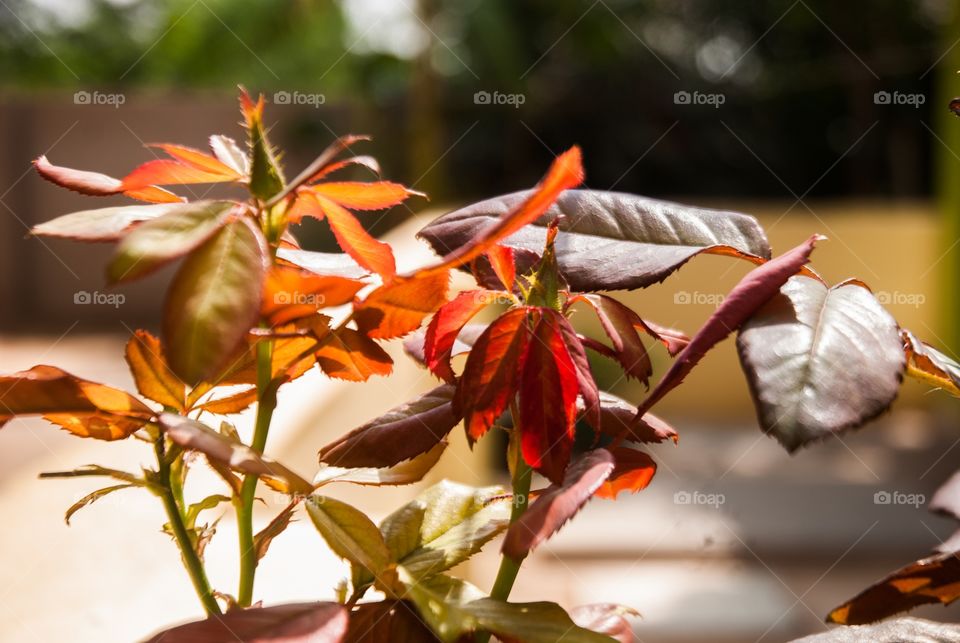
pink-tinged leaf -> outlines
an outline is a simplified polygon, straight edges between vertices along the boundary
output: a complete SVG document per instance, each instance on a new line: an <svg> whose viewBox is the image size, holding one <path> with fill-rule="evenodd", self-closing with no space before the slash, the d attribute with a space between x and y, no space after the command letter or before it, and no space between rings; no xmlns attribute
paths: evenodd
<svg viewBox="0 0 960 643"><path fill-rule="evenodd" d="M485 434L504 411L516 391L531 342L531 316L533 309L524 307L510 310L493 322L478 339L469 355L454 398L454 412L463 416L468 439L473 443Z"/></svg>
<svg viewBox="0 0 960 643"><path fill-rule="evenodd" d="M30 233L39 236L56 237L91 242L109 242L119 240L140 223L161 217L182 207L183 203L179 202L145 205L130 205L75 212L56 218L33 227Z"/></svg>
<svg viewBox="0 0 960 643"><path fill-rule="evenodd" d="M329 199L314 194L313 197L320 206L340 247L362 266L380 275L387 281L396 276L396 265L391 246L372 237L349 211Z"/></svg>
<svg viewBox="0 0 960 643"><path fill-rule="evenodd" d="M322 464L313 481L316 488L334 482L345 482L360 485L376 486L395 485L406 485L420 482L424 477L437 463L444 452L448 444L445 440L441 440L427 451L388 467L369 467L349 468Z"/></svg>
<svg viewBox="0 0 960 643"><path fill-rule="evenodd" d="M354 319L359 330L374 339L392 339L401 337L419 328L426 317L441 307L447 300L447 292L449 285L449 273L438 273L423 277L401 278L380 286L368 294L362 301L355 303L354 310Z"/></svg>
<svg viewBox="0 0 960 643"><path fill-rule="evenodd" d="M249 330L257 321L263 282L265 278L267 256L266 243L259 229L244 217L227 224L186 259L175 276L168 292L164 308L163 331L164 348L175 374L192 386L217 373L243 345Z"/></svg>
<svg viewBox="0 0 960 643"><path fill-rule="evenodd" d="M621 366L628 377L636 378L646 384L653 371L648 353L636 329L645 327L644 322L635 312L611 297L604 295L582 294L569 299L568 305L581 301L589 305L595 313L612 345L614 358Z"/></svg>
<svg viewBox="0 0 960 643"><path fill-rule="evenodd" d="M560 315L552 310L540 309L541 316L533 331L522 372L519 390L519 425L521 437L521 450L524 460L537 471L558 485L562 480L569 461L575 435L576 405L579 383L578 369L564 342L564 335L556 319Z"/></svg>
<svg viewBox="0 0 960 643"><path fill-rule="evenodd" d="M315 184L310 188L312 192L325 197L348 209L365 210L377 210L389 208L401 203L411 196L427 197L424 193L408 189L401 184L384 181L377 182L331 182Z"/></svg>
<svg viewBox="0 0 960 643"><path fill-rule="evenodd" d="M423 350L426 365L435 375L448 382L454 382L456 378L450 363L455 342L461 330L479 311L495 300L496 292L484 290L464 291L438 310L427 327Z"/></svg>
<svg viewBox="0 0 960 643"><path fill-rule="evenodd" d="M673 364L638 410L637 417L641 417L670 391L681 383L686 375L693 369L706 352L738 328L778 293L779 289L808 262L815 243L824 237L815 235L805 242L784 254L761 265L747 274L733 289L690 342L677 357Z"/></svg>
<svg viewBox="0 0 960 643"><path fill-rule="evenodd" d="M223 135L213 135L209 137L209 146L214 156L222 163L242 177L248 176L250 171L250 164L248 155L237 143L234 139Z"/></svg>
<svg viewBox="0 0 960 643"><path fill-rule="evenodd" d="M690 339L686 334L681 331L667 327L661 326L648 320L641 319L640 324L635 327L646 333L664 345L671 356L675 356L689 344Z"/></svg>
<svg viewBox="0 0 960 643"><path fill-rule="evenodd" d="M606 449L596 449L586 453L568 467L562 484L550 486L508 530L502 548L504 554L516 560L520 560L555 533L583 507L614 470L614 456Z"/></svg>
<svg viewBox="0 0 960 643"><path fill-rule="evenodd" d="M453 413L451 404L455 388L446 383L406 403L355 429L320 450L319 458L322 463L342 467L369 467L380 468L392 466L426 452L441 442L460 421L460 417Z"/></svg>
<svg viewBox="0 0 960 643"><path fill-rule="evenodd" d="M513 290L516 277L516 266L513 248L497 244L490 248L485 255L502 286L502 289L509 292Z"/></svg>
<svg viewBox="0 0 960 643"><path fill-rule="evenodd" d="M382 174L380 164L374 157L367 155L357 155L329 164L312 177L311 181L315 181L335 172L350 166L358 166L366 168L378 176Z"/></svg>
<svg viewBox="0 0 960 643"><path fill-rule="evenodd" d="M387 600L382 602L363 603L355 607L350 613L348 631L341 643L426 643L442 643L422 620L412 603L405 601Z"/></svg>
<svg viewBox="0 0 960 643"><path fill-rule="evenodd" d="M602 433L614 437L623 434L626 440L641 443L660 443L669 439L675 443L679 440L676 430L663 420L648 411L638 422L635 417L637 409L633 405L611 393L600 391L600 408Z"/></svg>
<svg viewBox="0 0 960 643"><path fill-rule="evenodd" d="M164 413L159 416L160 426L172 442L185 449L203 453L212 465L219 464L239 473L257 475L272 483L270 486L291 494L310 494L313 490L313 485L282 464L268 459L244 444L236 442L196 420L170 413Z"/></svg>
<svg viewBox="0 0 960 643"><path fill-rule="evenodd" d="M233 610L223 615L212 616L205 620L178 626L155 635L146 643L224 643L238 641L245 643L340 643L348 628L348 609L337 603L300 603L293 604Z"/></svg>
<svg viewBox="0 0 960 643"><path fill-rule="evenodd" d="M615 499L621 491L635 493L647 487L656 473L657 466L653 459L646 453L627 447L620 446L612 450L615 462L614 470L607 479L595 492L597 498Z"/></svg>
<svg viewBox="0 0 960 643"><path fill-rule="evenodd" d="M79 436L107 440L121 439L129 436L154 416L154 412L139 400L122 390L80 378L53 366L39 365L28 370L0 377L0 426L16 416L40 415Z"/></svg>
<svg viewBox="0 0 960 643"><path fill-rule="evenodd" d="M45 156L40 156L33 163L36 170L43 178L55 184L85 195L96 196L108 196L123 193L132 198L144 201L158 203L170 203L184 201L180 197L168 191L153 185L144 185L126 188L121 180L101 173L79 170L54 165L49 162Z"/></svg>
<svg viewBox="0 0 960 643"><path fill-rule="evenodd" d="M635 639L632 627L627 617L640 617L639 613L634 609L620 605L609 603L597 603L574 608L570 613L571 619L579 626L591 631L607 635L619 643L634 643Z"/></svg>
<svg viewBox="0 0 960 643"><path fill-rule="evenodd" d="M584 403L583 411L586 420L595 430L601 430L601 416L599 392L597 385L593 377L585 350L576 332L565 317L555 311L550 310L545 313L557 327L562 338L564 346L575 368L575 375L579 391Z"/></svg>
<svg viewBox="0 0 960 643"><path fill-rule="evenodd" d="M484 228L458 247L448 248L449 252L443 256L440 262L421 269L427 273L446 270L467 264L484 254L501 241L537 219L550 208L562 192L579 184L583 181L584 176L580 148L575 146L556 158L545 176L537 187L520 203Z"/></svg>

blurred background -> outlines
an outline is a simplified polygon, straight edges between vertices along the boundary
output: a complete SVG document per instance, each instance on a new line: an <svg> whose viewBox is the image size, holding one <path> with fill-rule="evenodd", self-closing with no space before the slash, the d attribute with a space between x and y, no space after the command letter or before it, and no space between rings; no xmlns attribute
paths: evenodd
<svg viewBox="0 0 960 643"><path fill-rule="evenodd" d="M777 253L820 231L831 238L816 251L813 264L832 283L855 276L867 282L902 325L954 358L960 345L956 295L960 261L960 124L945 107L960 88L960 4L959 0L735 2L731 0L244 0L0 0L0 367L5 373L48 362L92 379L129 386L121 348L133 327L154 328L169 270L117 291L123 303L105 304L102 272L110 248L25 238L28 227L67 212L110 205L47 185L30 171L29 160L46 153L54 163L120 176L154 155L143 144L170 141L202 148L209 133L241 137L235 86L265 93L271 134L293 175L337 135L362 132L375 137L363 150L380 158L385 177L429 193L431 197L366 219L412 267L431 255L412 235L432 217L476 199L530 187L559 152L576 143L584 149L588 186L744 211L760 218ZM717 349L660 408L681 434L680 445L651 448L661 467L651 487L635 497L592 504L522 571L515 599L555 599L566 606L611 600L637 608L636 635L646 641L779 641L823 630L826 611L893 569L924 555L950 533L953 525L926 512L922 501L957 468L957 407L945 395L908 382L891 412L867 428L789 456L759 431L731 341ZM70 438L39 422L18 421L0 433L0 641L135 641L163 624L198 616L173 546L159 532L160 508L136 491L110 496L63 525L61 510L94 487L85 482L36 481L36 473L95 462L132 469L149 455L137 444L101 444ZM359 388L308 376L285 389L269 451L304 474L314 473L318 447L432 384L394 348L399 367L392 378ZM653 320L692 332L749 267L721 257L700 257L665 283L623 298ZM257 596L267 602L330 597L343 569L302 520L279 539L262 565ZM468 483L504 482L502 455L490 439L471 455L458 432L438 474ZM208 554L214 583L228 592L235 582L232 517L225 516ZM335 490L381 517L417 491L406 488L388 491ZM486 590L493 580L497 546L463 572ZM635 403L644 391L619 380L609 364L596 363L604 385ZM300 237L314 250L334 248L323 228L305 225ZM934 619L956 620L958 608L919 610ZM280 499L265 498L262 523L280 508ZM200 471L199 494L218 485Z"/></svg>

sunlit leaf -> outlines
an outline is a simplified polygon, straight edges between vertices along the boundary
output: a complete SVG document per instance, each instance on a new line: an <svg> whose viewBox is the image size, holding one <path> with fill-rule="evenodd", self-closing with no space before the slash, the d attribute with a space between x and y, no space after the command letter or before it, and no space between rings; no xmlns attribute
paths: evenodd
<svg viewBox="0 0 960 643"><path fill-rule="evenodd" d="M339 643L347 630L348 612L342 604L329 603L303 603L232 610L225 614L212 616L205 620L178 626L155 635L146 643L212 643L232 641L242 641L246 643Z"/></svg>
<svg viewBox="0 0 960 643"><path fill-rule="evenodd" d="M242 209L235 203L226 201L199 201L182 205L154 219L142 223L123 238L116 248L107 269L107 281L113 284L141 277L190 252L211 237Z"/></svg>
<svg viewBox="0 0 960 643"><path fill-rule="evenodd" d="M931 385L945 390L956 396L960 397L960 364L948 356L916 338L910 331L904 330L901 333L904 343L904 347L907 359L907 367L906 374L926 382Z"/></svg>
<svg viewBox="0 0 960 643"><path fill-rule="evenodd" d="M40 236L56 237L93 242L103 242L119 240L139 223L149 221L184 207L179 201L175 203L166 203L147 205L131 205L74 212L35 226L31 229L31 233Z"/></svg>
<svg viewBox="0 0 960 643"><path fill-rule="evenodd" d="M40 156L33 163L36 170L43 178L55 184L79 193L91 196L108 196L122 193L134 199L157 203L171 203L184 201L180 197L164 189L154 186L142 186L127 190L122 181L104 174L52 165L45 156Z"/></svg>
<svg viewBox="0 0 960 643"><path fill-rule="evenodd" d="M520 561L531 551L554 534L569 520L573 517L604 483L614 470L614 456L606 449L593 449L569 464L562 484L552 486L539 496L519 519L510 526L503 544L503 554Z"/></svg>
<svg viewBox="0 0 960 643"><path fill-rule="evenodd" d="M261 232L245 219L230 222L189 256L178 271L170 287L164 308L163 333L164 346L174 372L190 385L194 384L218 372L241 346L249 329L257 320L263 281L266 273L266 247Z"/></svg>
<svg viewBox="0 0 960 643"><path fill-rule="evenodd" d="M345 253L323 253L285 247L277 249L277 259L299 267L322 276L339 276L356 279L366 276L370 273L359 265L355 260Z"/></svg>
<svg viewBox="0 0 960 643"><path fill-rule="evenodd" d="M635 639L632 627L627 617L639 617L639 613L631 608L611 603L597 603L576 607L570 613L571 619L579 626L592 631L610 636L619 643L633 643Z"/></svg>
<svg viewBox="0 0 960 643"><path fill-rule="evenodd" d="M607 479L597 490L594 495L600 498L615 499L621 491L635 493L647 487L656 473L657 466L653 459L646 453L627 447L616 447L611 452L614 458L615 466Z"/></svg>
<svg viewBox="0 0 960 643"><path fill-rule="evenodd" d="M396 265L392 250L389 245L374 238L367 232L353 214L338 204L324 197L314 194L313 197L320 206L339 246L361 266L380 275L386 280L392 279L396 273Z"/></svg>
<svg viewBox="0 0 960 643"><path fill-rule="evenodd" d="M635 312L611 297L604 295L583 294L570 299L568 305L578 301L586 302L595 313L614 350L614 355L628 377L632 377L646 383L653 371L648 353L636 329L643 326L644 322Z"/></svg>
<svg viewBox="0 0 960 643"><path fill-rule="evenodd" d="M128 342L125 349L125 357L139 392L144 396L166 407L171 407L181 411L185 409L186 386L169 368L159 339L144 330L137 330Z"/></svg>
<svg viewBox="0 0 960 643"><path fill-rule="evenodd" d="M451 358L468 353L475 343L486 329L487 324L466 324L460 331L451 349ZM427 367L427 359L425 352L426 330L422 329L408 335L403 342L404 352L421 366Z"/></svg>
<svg viewBox="0 0 960 643"><path fill-rule="evenodd" d="M272 325L284 324L294 320L314 314L320 309L342 305L351 302L358 291L366 285L362 282L341 276L322 276L300 269L278 265L272 267L265 280L260 313L269 320Z"/></svg>
<svg viewBox="0 0 960 643"><path fill-rule="evenodd" d="M77 511L114 492L120 490L135 487L135 485L127 483L128 484L121 484L99 489L88 494L69 507L65 514L65 523L70 526L70 520Z"/></svg>
<svg viewBox="0 0 960 643"><path fill-rule="evenodd" d="M845 282L832 288L812 279L797 276L786 283L779 294L744 324L737 343L742 365L747 376L762 428L791 452L812 441L861 425L887 409L898 392L905 363L903 348L896 322L867 288L858 282Z"/></svg>
<svg viewBox="0 0 960 643"><path fill-rule="evenodd" d="M236 181L240 177L226 166L220 171L212 171L171 159L155 159L141 164L121 180L122 190L126 193L154 185L178 185L201 184Z"/></svg>
<svg viewBox="0 0 960 643"><path fill-rule="evenodd" d="M234 141L224 136L211 136L209 140L212 146L216 141L216 147L227 155L229 163L222 161L216 154L212 155L205 152L181 145L164 143L150 145L162 150L170 156L195 169L222 176L226 180L240 180L245 173L232 166L240 162L242 155L238 155L239 149Z"/></svg>
<svg viewBox="0 0 960 643"><path fill-rule="evenodd" d="M410 196L417 196L426 197L424 193L409 189L400 184L384 181L376 182L333 182L321 183L314 185L310 188L314 193L325 197L348 209L369 210L377 210L389 208L399 204L406 200Z"/></svg>
<svg viewBox="0 0 960 643"><path fill-rule="evenodd" d="M250 177L249 184L251 192L257 197L263 200L269 199L280 192L284 187L284 181L282 171L275 151L268 140L263 123L264 98L261 94L255 104L246 92L242 89L240 98L241 104L241 110L248 132L248 142L250 149Z"/></svg>
<svg viewBox="0 0 960 643"><path fill-rule="evenodd" d="M504 290L512 291L514 287L516 278L516 262L514 249L507 246L497 244L490 248L485 255Z"/></svg>
<svg viewBox="0 0 960 643"><path fill-rule="evenodd" d="M249 158L245 152L239 146L234 139L224 135L213 135L209 137L209 146L215 157L222 163L230 168L239 175L244 177L248 176L250 171L249 162Z"/></svg>
<svg viewBox="0 0 960 643"><path fill-rule="evenodd" d="M498 293L487 290L473 290L463 292L439 309L432 318L427 328L423 347L424 361L427 367L440 378L451 383L456 379L450 363L458 336L465 325L481 310L494 301Z"/></svg>
<svg viewBox="0 0 960 643"><path fill-rule="evenodd" d="M39 365L28 370L0 377L0 425L18 415L42 415L79 436L107 440L122 439L132 434L153 417L154 412L136 398L121 390L102 384L82 379L53 366Z"/></svg>
<svg viewBox="0 0 960 643"><path fill-rule="evenodd" d="M661 281L697 254L705 253L770 258L770 248L764 232L754 218L743 214L692 207L628 194L590 190L567 190L529 226L513 231L501 243L510 247L538 252L543 248L544 228L559 216L560 231L557 241L557 256L561 273L573 291L620 290L642 288ZM531 191L523 191L479 202L443 216L418 233L442 254L470 243L479 228L490 226L531 196Z"/></svg>
<svg viewBox="0 0 960 643"><path fill-rule="evenodd" d="M439 273L430 276L396 280L376 288L354 307L354 318L360 331L374 339L391 339L403 336L420 327L424 318L438 309L447 301L446 296L449 283L449 274Z"/></svg>
<svg viewBox="0 0 960 643"><path fill-rule="evenodd" d="M345 482L363 485L381 486L388 485L405 485L421 481L426 474L437 464L447 445L446 441L441 441L427 451L389 467L367 467L351 468L328 465L322 465L313 482L318 487L333 482Z"/></svg>
<svg viewBox="0 0 960 643"><path fill-rule="evenodd" d="M299 499L295 499L282 511L265 527L254 536L253 542L256 555L258 561L263 559L274 539L286 530L292 520L295 511L299 503Z"/></svg>
<svg viewBox="0 0 960 643"><path fill-rule="evenodd" d="M239 413L248 408L257 401L257 389L252 387L224 397L209 400L197 406L196 408L214 414L226 415Z"/></svg>
<svg viewBox="0 0 960 643"><path fill-rule="evenodd" d="M392 359L380 346L363 334L352 329L344 328L329 333L315 355L319 366L330 377L352 381L364 381L375 375L388 375L392 370Z"/></svg>
<svg viewBox="0 0 960 643"><path fill-rule="evenodd" d="M452 412L451 403L455 388L450 385L442 385L406 403L351 431L320 450L320 462L339 467L389 467L428 451L441 442L461 419Z"/></svg>
<svg viewBox="0 0 960 643"><path fill-rule="evenodd" d="M627 440L644 443L658 443L671 439L675 444L679 438L675 429L657 416L649 412L637 421L636 414L636 407L619 397L607 392L600 392L600 408L602 433L612 436L623 435Z"/></svg>
<svg viewBox="0 0 960 643"><path fill-rule="evenodd" d="M341 501L328 497L315 495L307 499L306 506L310 518L330 548L339 556L367 570L375 576L385 570L390 563L390 553L378 528L368 517L357 509Z"/></svg>

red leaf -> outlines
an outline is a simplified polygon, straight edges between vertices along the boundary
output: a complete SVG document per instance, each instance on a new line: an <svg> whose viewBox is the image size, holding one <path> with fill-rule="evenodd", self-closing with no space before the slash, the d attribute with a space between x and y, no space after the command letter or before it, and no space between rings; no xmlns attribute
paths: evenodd
<svg viewBox="0 0 960 643"><path fill-rule="evenodd" d="M547 174L528 198L497 221L478 233L474 239L444 256L439 263L421 269L417 272L430 273L454 268L463 265L484 254L500 241L535 220L549 208L563 190L579 185L584 179L580 148L575 146L556 158Z"/></svg>
<svg viewBox="0 0 960 643"><path fill-rule="evenodd" d="M609 477L597 490L594 495L600 498L615 499L621 491L627 491L635 493L647 487L656 472L657 465L648 454L628 447L618 447L612 450L615 461L615 467Z"/></svg>
<svg viewBox="0 0 960 643"><path fill-rule="evenodd" d="M331 200L314 194L313 197L321 208L337 240L339 246L362 266L380 275L386 280L392 279L396 273L396 266L394 257L390 246L373 238L350 212Z"/></svg>
<svg viewBox="0 0 960 643"><path fill-rule="evenodd" d="M647 320L640 319L640 324L635 326L658 341L664 344L671 356L675 356L689 344L690 339L686 334L681 331L659 325Z"/></svg>
<svg viewBox="0 0 960 643"><path fill-rule="evenodd" d="M601 426L600 400L598 387L593 377L585 350L577 334L568 321L563 315L551 310L545 313L553 319L560 332L567 352L575 367L574 375L577 382L579 391L584 403L585 420L596 430L600 430Z"/></svg>
<svg viewBox="0 0 960 643"><path fill-rule="evenodd" d="M552 486L543 493L519 519L511 525L507 532L502 549L504 554L516 560L521 560L541 543L558 531L567 521L575 515L605 481L614 469L614 456L604 449L595 449L585 454L569 466L562 484Z"/></svg>
<svg viewBox="0 0 960 643"><path fill-rule="evenodd" d="M336 603L301 603L266 607L233 610L223 615L212 616L205 620L186 624L162 632L150 639L147 643L211 643L231 641L243 641L247 643L338 643L346 633L348 625L348 614L345 607Z"/></svg>
<svg viewBox="0 0 960 643"><path fill-rule="evenodd" d="M375 289L361 302L355 305L354 318L360 331L375 339L391 339L401 337L419 328L424 318L438 309L447 301L446 297L449 283L449 273L440 273L423 277L403 278L383 285Z"/></svg>
<svg viewBox="0 0 960 643"><path fill-rule="evenodd" d="M484 290L476 290L463 292L439 309L428 324L424 344L424 356L426 365L435 375L448 382L455 382L455 376L450 362L456 338L467 322L496 297L496 292Z"/></svg>
<svg viewBox="0 0 960 643"><path fill-rule="evenodd" d="M410 196L414 195L426 197L424 193L408 189L401 184L384 181L376 182L330 182L313 185L310 189L316 194L323 196L346 208L364 210L376 210L385 209L400 204Z"/></svg>
<svg viewBox="0 0 960 643"><path fill-rule="evenodd" d="M647 327L642 319L632 310L613 298L603 295L583 294L569 299L568 306L580 300L586 303L594 310L604 331L609 338L614 350L613 356L621 366L628 377L634 377L646 384L653 371L648 353L636 329Z"/></svg>
<svg viewBox="0 0 960 643"><path fill-rule="evenodd" d="M79 170L52 165L45 156L40 156L33 162L36 170L43 178L55 184L85 195L98 196L108 196L122 193L139 200L158 203L175 202L184 201L180 197L164 189L150 185L127 189L120 180L101 173Z"/></svg>
<svg viewBox="0 0 960 643"><path fill-rule="evenodd" d="M675 429L658 417L648 412L639 420L635 419L636 408L625 400L607 392L600 392L600 405L602 421L602 433L612 436L619 436L622 432L627 440L643 443L660 443L667 439L678 443L678 435Z"/></svg>
<svg viewBox="0 0 960 643"><path fill-rule="evenodd" d="M510 310L493 322L478 339L468 357L454 400L454 411L463 415L466 432L471 443L482 437L504 411L515 392L526 360L531 337L529 316L534 309L524 307Z"/></svg>
<svg viewBox="0 0 960 643"><path fill-rule="evenodd" d="M452 412L453 386L446 383L346 434L320 451L320 461L326 464L349 468L368 467L382 468L391 467L404 460L408 460L428 451L445 438L461 418Z"/></svg>
<svg viewBox="0 0 960 643"><path fill-rule="evenodd" d="M566 346L563 332L557 320L560 314L543 308L542 315L534 330L521 376L519 401L521 444L522 455L529 465L555 483L561 483L568 464L575 434L576 404L579 382L579 371Z"/></svg>
<svg viewBox="0 0 960 643"><path fill-rule="evenodd" d="M733 289L675 360L671 367L638 410L637 417L641 417L671 390L681 383L686 375L693 369L705 353L739 327L767 302L778 293L781 286L807 263L816 242L824 238L816 234L805 242L782 255L760 265L745 276Z"/></svg>
<svg viewBox="0 0 960 643"><path fill-rule="evenodd" d="M516 267L513 248L498 244L490 248L486 253L486 257L495 273L501 283L504 290L508 291L512 291L516 277Z"/></svg>

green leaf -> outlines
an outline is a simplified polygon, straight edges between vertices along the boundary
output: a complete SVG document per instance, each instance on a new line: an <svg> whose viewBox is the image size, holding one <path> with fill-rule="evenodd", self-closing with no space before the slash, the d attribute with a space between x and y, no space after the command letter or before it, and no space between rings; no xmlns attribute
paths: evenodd
<svg viewBox="0 0 960 643"><path fill-rule="evenodd" d="M70 519L76 512L105 496L115 491L134 487L139 485L131 484L121 484L99 489L85 496L69 507L65 514L65 523L70 526Z"/></svg>
<svg viewBox="0 0 960 643"><path fill-rule="evenodd" d="M141 222L151 220L183 207L181 203L164 203L148 205L130 205L89 210L76 212L59 217L33 227L30 233L40 236L55 237L94 242L116 241L137 224Z"/></svg>
<svg viewBox="0 0 960 643"><path fill-rule="evenodd" d="M386 518L380 526L393 560L397 561L415 578L427 578L448 569L472 556L508 526L511 512L511 501L502 487L474 488L444 480L427 490L415 499Z"/></svg>
<svg viewBox="0 0 960 643"><path fill-rule="evenodd" d="M199 515L202 511L215 508L220 504L226 502L231 502L231 497L219 494L213 494L195 503L190 504L187 509L184 522L188 529L194 529Z"/></svg>
<svg viewBox="0 0 960 643"><path fill-rule="evenodd" d="M510 603L485 597L474 587L455 578L440 576L424 582L411 583L406 597L413 601L421 615L438 637L446 643L453 643L465 634L479 631L491 633L502 639L527 643L617 643L612 638L577 626L570 617L559 605L547 602L525 603Z"/></svg>
<svg viewBox="0 0 960 643"><path fill-rule="evenodd" d="M886 410L898 392L906 361L897 323L862 283L849 280L831 288L814 279L798 276L790 279L772 299L742 326L737 343L741 364L747 376L762 429L775 437L789 451L842 430L859 426Z"/></svg>
<svg viewBox="0 0 960 643"><path fill-rule="evenodd" d="M380 532L374 523L363 513L350 505L330 497L314 495L307 499L306 506L309 516L320 533L330 547L337 555L366 570L375 577L380 576L390 564L390 554Z"/></svg>
<svg viewBox="0 0 960 643"><path fill-rule="evenodd" d="M246 219L239 219L228 224L188 257L178 271L168 292L164 310L163 331L164 348L175 373L188 384L194 385L218 372L242 344L250 327L257 321L262 287L266 272L266 247L261 232Z"/></svg>
<svg viewBox="0 0 960 643"><path fill-rule="evenodd" d="M225 201L200 201L176 206L162 216L139 225L119 243L107 268L107 280L113 284L138 278L186 254L208 239L219 229L225 225L236 204Z"/></svg>

